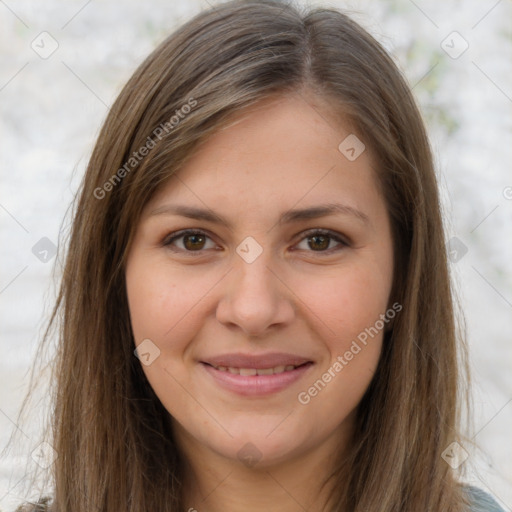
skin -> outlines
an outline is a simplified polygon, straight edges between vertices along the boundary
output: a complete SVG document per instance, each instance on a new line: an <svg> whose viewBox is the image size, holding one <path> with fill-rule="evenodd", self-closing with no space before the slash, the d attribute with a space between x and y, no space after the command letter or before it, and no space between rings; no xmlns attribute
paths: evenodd
<svg viewBox="0 0 512 512"><path fill-rule="evenodd" d="M373 325L387 309L393 277L393 252L390 223L383 197L379 191L373 161L368 148L354 161L349 161L337 147L351 132L349 126L331 122L315 100L289 96L264 100L203 143L181 170L165 184L144 208L129 253L125 272L131 320L136 345L149 338L161 352L143 371L169 415L174 434L188 464L184 496L186 506L202 511L323 510L325 495L319 490L334 461L333 457L350 443L356 409L374 374L381 352L383 332L379 331L306 406L298 401L298 394L308 390L365 329ZM199 362L210 356L236 352L258 354L278 351L301 355L315 362L302 377L284 390L261 397L240 396L220 387ZM368 220L347 212L285 224L277 222L282 211L338 202L362 213ZM211 210L227 219L232 227L162 212L169 204L182 204ZM264 251L249 264L235 250L250 235ZM171 235L184 228L204 231L206 238L195 241L182 237L165 246ZM314 228L330 229L347 243L331 238L316 243L305 231ZM237 455L247 442L257 449L257 464L250 466Z"/></svg>

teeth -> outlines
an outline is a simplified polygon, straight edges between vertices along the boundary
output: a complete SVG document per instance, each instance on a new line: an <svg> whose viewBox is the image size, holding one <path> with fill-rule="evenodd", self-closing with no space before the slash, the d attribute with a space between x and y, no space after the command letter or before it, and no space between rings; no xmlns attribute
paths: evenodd
<svg viewBox="0 0 512 512"><path fill-rule="evenodd" d="M271 368L267 368L269 369L258 369L257 372L258 375L272 375L274 372L275 371Z"/></svg>
<svg viewBox="0 0 512 512"><path fill-rule="evenodd" d="M240 375L244 376L248 376L257 375L257 369L250 369L240 368L239 371Z"/></svg>
<svg viewBox="0 0 512 512"><path fill-rule="evenodd" d="M266 375L270 375L282 373L286 371L291 371L297 367L293 365L282 365L271 368L259 369L249 368L240 368L221 366L215 366L216 369L223 372L228 372L232 374L238 374L244 376Z"/></svg>

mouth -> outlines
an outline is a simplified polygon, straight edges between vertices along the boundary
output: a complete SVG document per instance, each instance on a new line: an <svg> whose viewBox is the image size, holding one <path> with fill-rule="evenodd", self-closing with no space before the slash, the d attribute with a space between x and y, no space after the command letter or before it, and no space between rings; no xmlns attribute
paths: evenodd
<svg viewBox="0 0 512 512"><path fill-rule="evenodd" d="M287 388L304 376L315 363L305 358L288 354L276 353L260 356L251 356L240 354L232 354L209 358L208 360L200 361L201 366L217 386L241 396L261 396L279 392Z"/></svg>
<svg viewBox="0 0 512 512"><path fill-rule="evenodd" d="M300 367L310 363L304 363L300 365L281 365L269 368L244 368L210 365L217 370L223 372L228 372L231 374L246 376L265 375L271 375L280 374L286 372L292 371Z"/></svg>

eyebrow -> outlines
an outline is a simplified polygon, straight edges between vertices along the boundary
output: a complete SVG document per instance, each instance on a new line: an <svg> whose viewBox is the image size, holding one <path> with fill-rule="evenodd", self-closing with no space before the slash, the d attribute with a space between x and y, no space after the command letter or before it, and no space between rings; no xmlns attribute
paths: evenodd
<svg viewBox="0 0 512 512"><path fill-rule="evenodd" d="M294 209L283 212L280 216L278 222L288 224L295 222L329 216L337 214L348 215L352 216L366 224L370 223L369 217L364 213L350 206L336 203L328 203L302 209ZM185 205L174 205L164 205L150 212L148 216L165 215L178 215L188 218L210 222L223 225L229 228L233 228L231 222L211 210Z"/></svg>

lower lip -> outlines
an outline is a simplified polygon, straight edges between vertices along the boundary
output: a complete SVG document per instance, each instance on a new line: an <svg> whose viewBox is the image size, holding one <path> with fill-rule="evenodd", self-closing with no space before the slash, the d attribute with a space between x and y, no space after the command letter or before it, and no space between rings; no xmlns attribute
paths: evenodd
<svg viewBox="0 0 512 512"><path fill-rule="evenodd" d="M214 367L205 363L200 363L203 367L214 379L223 388L240 395L245 396L262 396L278 392L288 387L303 377L306 372L308 372L313 363L309 363L301 366L293 370L271 375L266 375L244 376L223 371L218 370Z"/></svg>

